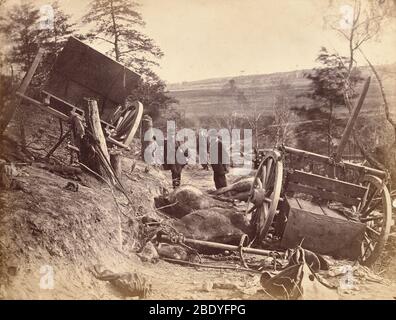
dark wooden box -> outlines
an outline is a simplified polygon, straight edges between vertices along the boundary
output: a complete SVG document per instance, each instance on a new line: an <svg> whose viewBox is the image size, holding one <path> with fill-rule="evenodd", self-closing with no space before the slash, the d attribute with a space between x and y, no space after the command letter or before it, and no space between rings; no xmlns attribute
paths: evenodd
<svg viewBox="0 0 396 320"><path fill-rule="evenodd" d="M287 220L284 230L281 242L282 248L294 248L302 242L302 247L317 253L332 256L335 258L355 259L359 256L361 248L361 243L363 239L365 230L365 224L348 219L340 213L327 207L327 205L320 205L301 199L285 197L285 200L281 209L282 213L286 216Z"/></svg>

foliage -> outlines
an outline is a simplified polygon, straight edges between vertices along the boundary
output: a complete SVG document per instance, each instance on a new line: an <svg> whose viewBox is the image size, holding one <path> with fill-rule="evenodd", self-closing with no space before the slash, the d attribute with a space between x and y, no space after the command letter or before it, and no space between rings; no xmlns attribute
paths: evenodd
<svg viewBox="0 0 396 320"><path fill-rule="evenodd" d="M43 18L39 9L35 6L33 2L24 2L19 5L15 5L8 10L5 16L0 22L0 31L8 41L8 49L6 53L7 61L14 66L17 74L21 75L26 72L29 68L40 47L46 48L46 54L43 65L43 74L47 73L51 66L57 53L60 51L68 37L74 32L74 24L68 22L70 17L61 10L58 3L54 2L52 5L54 15L52 20L48 16L47 24L43 23Z"/></svg>
<svg viewBox="0 0 396 320"><path fill-rule="evenodd" d="M103 42L109 46L108 54L112 56L118 61L142 75L143 79L135 90L130 95L141 101L144 105L146 109L154 118L158 117L160 108L165 108L176 100L168 96L166 89L165 83L163 83L151 68L158 65L158 59L162 57L163 53L153 40L139 30L146 24L138 10L140 4L127 0L95 0L91 2L89 12L84 16L83 21L85 24L92 25L92 29L87 36L92 41Z"/></svg>
<svg viewBox="0 0 396 320"><path fill-rule="evenodd" d="M170 104L177 103L177 100L170 96L168 94L165 83L161 80L158 77L156 81L145 81L142 79L138 84L136 88L130 93L130 97L131 97L135 100L139 100L143 104L145 109L145 113L151 116L153 120L157 120L159 118L161 110L167 108Z"/></svg>
<svg viewBox="0 0 396 320"><path fill-rule="evenodd" d="M360 140L358 133L353 137L360 150L371 165L382 170L387 169L392 172L392 179L396 182L396 173L394 169L396 166L396 122L390 113L391 107L388 101L382 82L382 78L374 65L365 53L363 48L365 44L371 41L379 41L390 24L395 22L396 14L396 2L393 0L373 0L367 1L355 0L350 2L350 5L344 6L347 9L342 18L343 23L340 24L339 11L336 15L330 12L335 9L339 10L339 4L332 0L329 4L330 13L325 16L325 24L329 25L332 29L339 33L343 39L348 43L349 53L348 71L351 73L356 62L357 52L361 56L370 68L377 82L383 101L383 110L385 114L385 126L387 124L393 127L393 141L379 147L388 150L388 158L385 162L376 155L369 152L380 146L367 144ZM351 110L351 105L350 98L347 91L345 97L346 106ZM389 29L388 31L392 32L395 30Z"/></svg>
<svg viewBox="0 0 396 320"><path fill-rule="evenodd" d="M314 104L309 108L294 108L298 115L304 118L312 121L312 125L303 124L304 128L299 128L298 132L310 130L323 141L325 137L327 141L327 151L329 155L332 155L336 141L339 137L337 134L337 123L334 113L335 109L341 107L345 107L344 93L348 90L350 98L354 98L356 94L354 90L359 81L361 81L360 71L356 68L349 72L348 67L348 58L340 56L336 54L328 52L326 48L322 47L316 60L321 66L312 70L312 72L305 74L306 78L311 80L311 88L309 92L300 96L311 98ZM327 130L323 130L323 123L326 123Z"/></svg>
<svg viewBox="0 0 396 320"><path fill-rule="evenodd" d="M35 57L40 47L46 49L42 63L36 72L30 86L33 94L44 84L56 56L69 35L73 33L74 24L69 23L69 16L64 13L56 1L51 5L47 5L38 9L33 2L26 1L18 5L15 5L8 9L5 14L0 20L0 32L5 40L6 44L3 48L5 57L4 62L5 65L2 71L10 69L11 71L10 75L2 74L1 85L3 90L9 93L9 97L1 103L2 118L0 120L2 133L13 115L15 108L13 96L10 92L13 92L13 86L20 81L23 75L27 72ZM30 111L25 110L24 113L20 111L16 113L16 120L19 128L20 138L24 149L26 147L25 124Z"/></svg>
<svg viewBox="0 0 396 320"><path fill-rule="evenodd" d="M312 69L314 71L305 75L312 83L311 88L312 90L306 96L314 100L319 103L318 108L325 108L345 106L344 93L348 88L346 86L346 79L349 78L349 84L351 88L354 88L358 82L362 80L359 70L355 68L350 76L347 66L349 60L345 57L341 57L337 54L333 53L329 53L325 47L322 47L317 57L316 61L320 63L321 67Z"/></svg>

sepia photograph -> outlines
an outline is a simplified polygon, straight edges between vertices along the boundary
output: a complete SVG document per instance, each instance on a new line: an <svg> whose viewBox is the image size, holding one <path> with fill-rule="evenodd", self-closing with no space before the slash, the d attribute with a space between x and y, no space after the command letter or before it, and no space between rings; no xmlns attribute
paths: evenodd
<svg viewBox="0 0 396 320"><path fill-rule="evenodd" d="M396 300L396 27L396 0L0 0L0 300L126 300L146 317L249 316L249 303L265 304L277 300Z"/></svg>

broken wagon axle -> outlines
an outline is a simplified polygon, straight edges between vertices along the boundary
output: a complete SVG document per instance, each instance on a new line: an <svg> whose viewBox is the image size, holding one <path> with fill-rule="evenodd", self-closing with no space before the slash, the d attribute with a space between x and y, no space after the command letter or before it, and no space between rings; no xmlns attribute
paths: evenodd
<svg viewBox="0 0 396 320"><path fill-rule="evenodd" d="M220 243L200 240L186 238L182 237L178 237L177 239L170 237L166 235L158 234L157 237L158 240L164 240L171 243L183 243L189 245L199 245L211 248L219 249L224 250L240 252L244 253L253 254L264 256L269 256L275 251L247 247Z"/></svg>

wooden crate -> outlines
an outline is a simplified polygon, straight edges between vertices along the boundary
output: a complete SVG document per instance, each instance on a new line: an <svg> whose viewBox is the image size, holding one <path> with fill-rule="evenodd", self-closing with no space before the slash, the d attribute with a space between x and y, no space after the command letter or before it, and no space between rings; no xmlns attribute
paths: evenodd
<svg viewBox="0 0 396 320"><path fill-rule="evenodd" d="M328 208L327 205L321 205L297 198L289 198L285 197L286 200L283 205L282 212L287 218L287 220L282 237L281 244L282 248L292 248L298 245L302 242L302 247L317 253L326 255L330 255L336 258L355 259L359 256L361 248L361 243L363 239L365 230L365 224L357 221L352 221L336 211Z"/></svg>

